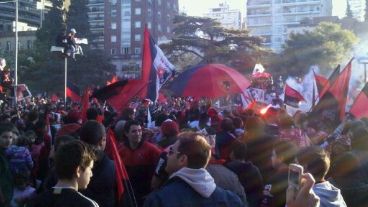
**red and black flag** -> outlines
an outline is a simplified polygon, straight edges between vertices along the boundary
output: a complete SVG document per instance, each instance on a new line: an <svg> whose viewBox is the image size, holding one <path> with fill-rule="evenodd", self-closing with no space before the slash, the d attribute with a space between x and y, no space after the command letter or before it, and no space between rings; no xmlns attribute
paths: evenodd
<svg viewBox="0 0 368 207"><path fill-rule="evenodd" d="M347 97L350 78L351 74L352 60L350 61L332 84L326 91L320 99L316 106L312 110L310 119L311 118L319 121L321 125L325 125L326 128L333 130L343 119L345 115L345 109Z"/></svg>
<svg viewBox="0 0 368 207"><path fill-rule="evenodd" d="M117 112L121 112L123 108L128 106L129 101L134 97L144 98L145 96L145 88L147 88L147 84L146 84L140 80L122 80L106 86L96 91L92 94L92 98L96 98L102 102L105 101L114 108Z"/></svg>
<svg viewBox="0 0 368 207"><path fill-rule="evenodd" d="M368 106L367 108L368 102L368 83L367 83L358 95L355 100L350 110L350 112L355 118L359 119L363 117L368 117Z"/></svg>
<svg viewBox="0 0 368 207"><path fill-rule="evenodd" d="M319 97L320 98L322 97L337 79L339 77L340 71L340 63L334 70L330 76L329 77L327 81L321 80L321 76L319 76L320 85L321 84L323 84L323 86L320 91L320 88L318 88ZM317 87L318 87L317 78L319 77L316 77L316 79ZM322 78L324 78L323 76ZM323 83L324 81L324 85Z"/></svg>
<svg viewBox="0 0 368 207"><path fill-rule="evenodd" d="M326 86L328 83L328 79L321 75L316 74L314 71L313 71L315 79L318 92L318 94L321 95L321 93L325 85ZM318 96L320 97L322 96Z"/></svg>
<svg viewBox="0 0 368 207"><path fill-rule="evenodd" d="M299 102L304 101L305 101L304 97L296 90L292 88L287 84L285 84L284 99L284 103L290 106L298 108L299 106Z"/></svg>
<svg viewBox="0 0 368 207"><path fill-rule="evenodd" d="M71 101L75 102L79 102L81 101L80 90L78 86L77 86L73 83L69 81L67 83L67 87L66 91L67 97L71 99Z"/></svg>
<svg viewBox="0 0 368 207"><path fill-rule="evenodd" d="M123 203L128 205L129 206L136 207L137 205L133 189L130 182L128 174L126 170L125 165L122 159L121 158L116 145L116 138L114 133L110 127L107 132L106 146L105 151L110 158L114 161L115 167L116 178L117 190L117 196L119 203Z"/></svg>
<svg viewBox="0 0 368 207"><path fill-rule="evenodd" d="M92 95L92 98L96 98L101 101L105 101L109 99L114 96L118 95L124 87L128 82L128 80L120 80L113 83L111 83L107 85L106 86L94 91Z"/></svg>
<svg viewBox="0 0 368 207"><path fill-rule="evenodd" d="M85 90L81 99L81 107L80 116L83 123L86 121L87 121L87 111L89 107L89 99L91 95L91 92L89 88L85 89Z"/></svg>
<svg viewBox="0 0 368 207"><path fill-rule="evenodd" d="M149 31L146 26L144 33L144 37L143 50L142 63L143 71L142 78L144 82L147 82L146 92L146 98L149 98L152 102L156 102L159 96L159 91L162 86L174 75L175 71L174 66L169 61L152 37Z"/></svg>

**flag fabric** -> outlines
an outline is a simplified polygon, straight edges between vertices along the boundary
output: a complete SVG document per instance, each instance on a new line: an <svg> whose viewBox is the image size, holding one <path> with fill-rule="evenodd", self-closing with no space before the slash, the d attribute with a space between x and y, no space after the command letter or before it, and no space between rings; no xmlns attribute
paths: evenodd
<svg viewBox="0 0 368 207"><path fill-rule="evenodd" d="M104 87L94 91L92 95L93 98L97 98L98 100L103 101L107 100L114 96L118 95L124 87L128 82L128 80L121 80L113 83L109 84Z"/></svg>
<svg viewBox="0 0 368 207"><path fill-rule="evenodd" d="M84 91L81 101L81 106L80 117L83 123L86 121L87 121L87 111L89 107L89 101L90 95L91 93L89 88L88 88Z"/></svg>
<svg viewBox="0 0 368 207"><path fill-rule="evenodd" d="M317 91L319 92L319 97L321 98L328 90L332 84L336 81L339 76L340 72L340 63L334 70L330 76L329 77L327 83L326 81L321 91Z"/></svg>
<svg viewBox="0 0 368 207"><path fill-rule="evenodd" d="M322 92L323 90L326 85L328 84L329 80L321 75L316 74L315 71L313 71L314 75L317 88L317 90L320 98L322 94Z"/></svg>
<svg viewBox="0 0 368 207"><path fill-rule="evenodd" d="M96 91L92 94L92 97L96 98L101 101L105 101L111 106L119 113L121 112L123 108L128 106L130 100L131 100L135 97L140 98L144 98L146 93L145 88L147 88L147 84L145 83L141 80L122 80L124 81L119 81L104 87Z"/></svg>
<svg viewBox="0 0 368 207"><path fill-rule="evenodd" d="M53 103L56 103L59 99L59 98L56 94L52 94L50 99L51 99L52 104Z"/></svg>
<svg viewBox="0 0 368 207"><path fill-rule="evenodd" d="M262 64L258 63L256 64L255 65L255 66L253 70L252 74L261 73L262 73L266 70L265 69Z"/></svg>
<svg viewBox="0 0 368 207"><path fill-rule="evenodd" d="M351 74L352 60L350 61L336 79L333 83L323 95L320 100L312 110L311 117L309 118L317 118L314 120L319 120L321 125L323 125L328 129L333 130L343 119L345 115L345 109L350 78Z"/></svg>
<svg viewBox="0 0 368 207"><path fill-rule="evenodd" d="M66 91L67 97L71 99L74 102L79 102L81 101L80 90L78 86L73 83L69 81L67 83L67 87Z"/></svg>
<svg viewBox="0 0 368 207"><path fill-rule="evenodd" d="M106 85L109 85L114 83L120 80L118 78L115 74L110 81L107 81Z"/></svg>
<svg viewBox="0 0 368 207"><path fill-rule="evenodd" d="M284 103L290 106L298 108L299 106L299 102L304 101L305 101L304 97L296 90L292 88L287 84L285 84L284 99Z"/></svg>
<svg viewBox="0 0 368 207"><path fill-rule="evenodd" d="M107 86L95 92L92 96L102 100L106 100L118 113L122 111L123 108L128 106L129 103L134 97L139 98L148 98L154 102L159 98L159 90L164 83L174 74L174 67L168 60L151 36L147 28L145 28L144 33L143 53L142 60L142 70L141 79L137 80L132 80L118 81Z"/></svg>
<svg viewBox="0 0 368 207"><path fill-rule="evenodd" d="M171 64L162 51L158 46L150 34L146 26L144 32L143 55L142 59L143 77L143 81L147 81L147 93L146 97L150 99L151 101L156 102L159 95L159 91L162 86L166 81L172 77L175 72L174 66Z"/></svg>
<svg viewBox="0 0 368 207"><path fill-rule="evenodd" d="M368 117L368 106L367 108L368 102L368 82L363 88L356 98L350 110L350 113L357 119L359 119L363 117Z"/></svg>
<svg viewBox="0 0 368 207"><path fill-rule="evenodd" d="M110 127L107 132L106 148L105 151L114 162L115 166L116 179L117 189L117 197L120 202L122 202L123 198L123 196L126 196L124 200L128 202L129 206L136 207L137 205L135 198L133 189L129 180L129 177L122 159L121 158L118 151L116 144L116 138L114 133Z"/></svg>
<svg viewBox="0 0 368 207"><path fill-rule="evenodd" d="M28 88L26 84L18 84L17 87L17 100L20 101L24 99L24 98L31 97L32 95Z"/></svg>

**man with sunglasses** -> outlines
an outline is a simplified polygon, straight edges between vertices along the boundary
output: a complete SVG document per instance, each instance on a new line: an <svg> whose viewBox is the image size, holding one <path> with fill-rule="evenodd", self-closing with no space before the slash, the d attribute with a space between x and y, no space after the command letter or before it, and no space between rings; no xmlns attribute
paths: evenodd
<svg viewBox="0 0 368 207"><path fill-rule="evenodd" d="M177 207L196 206L212 207L213 206L227 206L231 207L244 206L244 205L238 196L231 192L216 186L214 180L205 168L209 161L211 154L211 147L208 143L203 135L192 132L185 132L180 134L179 134L177 142L169 148L167 159L166 172L168 172L170 176L168 181L161 189L150 194L145 201L144 206L147 207L166 207L173 206Z"/></svg>

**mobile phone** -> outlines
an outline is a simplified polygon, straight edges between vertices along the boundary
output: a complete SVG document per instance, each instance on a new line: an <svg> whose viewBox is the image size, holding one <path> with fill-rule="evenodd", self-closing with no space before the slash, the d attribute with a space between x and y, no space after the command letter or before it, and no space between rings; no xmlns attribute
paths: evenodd
<svg viewBox="0 0 368 207"><path fill-rule="evenodd" d="M300 165L293 163L289 165L288 182L289 186L296 187L294 188L299 189L300 184L301 176L303 172L303 167Z"/></svg>

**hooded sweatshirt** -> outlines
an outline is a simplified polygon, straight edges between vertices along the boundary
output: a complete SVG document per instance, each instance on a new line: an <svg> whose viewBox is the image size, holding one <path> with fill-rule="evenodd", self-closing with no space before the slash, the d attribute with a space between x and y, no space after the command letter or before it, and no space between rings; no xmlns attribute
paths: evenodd
<svg viewBox="0 0 368 207"><path fill-rule="evenodd" d="M170 178L177 177L181 178L184 181L192 188L202 196L206 198L209 198L216 188L216 185L213 178L212 177L204 168L197 169L193 169L184 167L171 175Z"/></svg>
<svg viewBox="0 0 368 207"><path fill-rule="evenodd" d="M337 188L330 183L331 182L325 181L327 182L318 183L314 185L313 189L317 196L319 196L320 200L320 207L345 207L347 206L341 194L340 189Z"/></svg>

